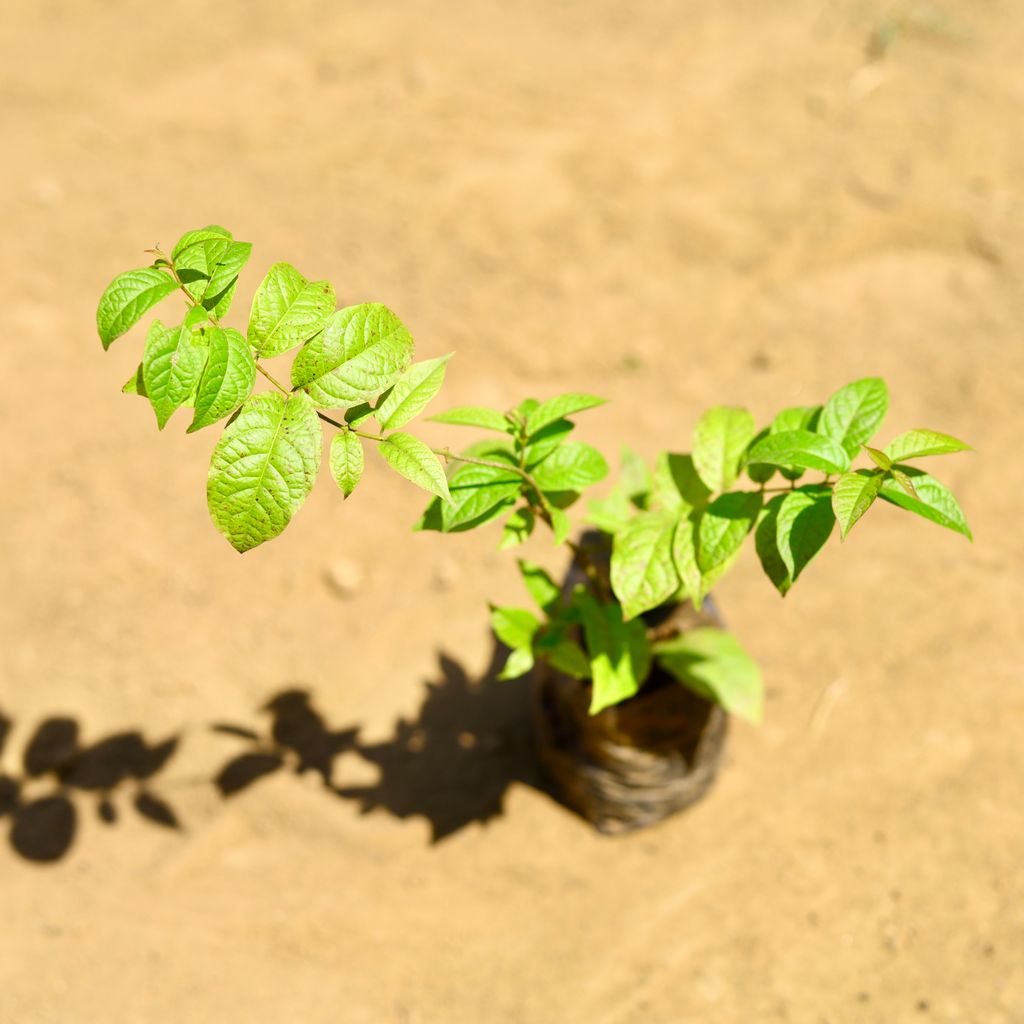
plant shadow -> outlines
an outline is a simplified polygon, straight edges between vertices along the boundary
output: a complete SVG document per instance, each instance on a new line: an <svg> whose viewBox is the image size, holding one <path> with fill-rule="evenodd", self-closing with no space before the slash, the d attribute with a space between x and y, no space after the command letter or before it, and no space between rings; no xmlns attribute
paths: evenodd
<svg viewBox="0 0 1024 1024"><path fill-rule="evenodd" d="M533 750L529 724L530 698L528 678L504 682L496 678L508 652L496 644L486 671L473 679L455 659L441 652L438 677L426 684L426 695L414 718L399 718L390 737L378 742L363 741L358 727L331 728L315 709L307 691L290 689L274 696L261 710L270 714L269 728L263 732L232 724L214 724L214 731L244 739L247 747L224 765L214 781L221 795L228 798L277 771L317 772L331 795L357 803L362 814L381 810L399 819L422 817L430 823L433 844L474 823L485 823L503 814L505 794L514 782L549 792ZM334 759L351 752L378 770L379 777L373 784L340 786L333 781Z"/></svg>
<svg viewBox="0 0 1024 1024"><path fill-rule="evenodd" d="M436 678L427 681L424 699L413 717L397 719L389 736L373 743L362 739L359 726L333 727L317 709L309 691L292 687L276 693L257 710L265 719L260 725L212 723L211 731L242 743L208 781L222 799L229 799L276 773L316 774L330 797L357 804L362 815L382 811L399 819L422 817L430 824L433 844L474 823L484 824L503 814L506 792L517 782L551 795L533 748L530 726L531 705L529 676L514 681L496 678L509 652L496 642L486 670L472 677L458 661L441 651ZM106 825L116 824L128 809L152 825L182 830L180 817L159 790L158 778L179 748L180 735L152 743L138 729L116 732L86 744L78 720L65 714L43 718L27 738L17 769L0 772L0 826L7 826L10 845L17 855L31 862L50 863L63 859L74 844L84 810L90 810ZM378 780L369 784L339 785L335 778L338 760L351 755L376 769ZM14 722L0 711L0 756L8 745Z"/></svg>
<svg viewBox="0 0 1024 1024"><path fill-rule="evenodd" d="M10 820L8 839L14 852L29 862L48 863L62 859L72 847L79 825L79 806L84 802L92 804L99 821L111 826L121 818L119 807L127 800L134 811L147 822L164 828L181 829L180 821L171 804L154 790L154 778L163 770L176 751L179 739L176 735L152 744L137 730L114 733L87 745L82 742L79 722L68 716L51 716L38 723L22 751L20 771L10 773L0 772L0 820ZM1 755L15 723L0 712L0 751Z"/></svg>

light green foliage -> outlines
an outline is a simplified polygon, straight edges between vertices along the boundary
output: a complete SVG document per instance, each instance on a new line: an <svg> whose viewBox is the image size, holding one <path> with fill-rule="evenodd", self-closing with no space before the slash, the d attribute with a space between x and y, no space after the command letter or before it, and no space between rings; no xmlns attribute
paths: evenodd
<svg viewBox="0 0 1024 1024"><path fill-rule="evenodd" d="M450 504L435 504L428 508L423 528L440 530L444 532L462 532L490 520L496 510L500 512L514 504L521 490L522 480L511 467L507 469L470 464L461 466L453 473L449 482Z"/></svg>
<svg viewBox="0 0 1024 1024"><path fill-rule="evenodd" d="M748 451L747 458L750 463L765 463L782 467L797 467L805 469L816 469L829 474L846 472L850 466L850 458L843 447L830 438L804 429L796 429L768 435Z"/></svg>
<svg viewBox="0 0 1024 1024"><path fill-rule="evenodd" d="M723 406L717 406L705 412L696 425L693 438L693 463L701 479L711 492L728 490L739 476L741 458L755 432L755 424L752 416L746 409Z"/></svg>
<svg viewBox="0 0 1024 1024"><path fill-rule="evenodd" d="M835 515L832 509L829 489L821 486L809 485L776 497L769 503L758 522L755 546L765 572L784 597L805 568L827 542L835 523Z"/></svg>
<svg viewBox="0 0 1024 1024"><path fill-rule="evenodd" d="M836 482L833 490L832 501L833 510L840 527L841 539L845 538L855 524L871 506L878 495L885 477L884 471L860 471L843 474Z"/></svg>
<svg viewBox="0 0 1024 1024"><path fill-rule="evenodd" d="M511 429L507 417L497 411L482 407L458 407L441 414L431 417L433 421L447 424L474 427L502 432L507 432Z"/></svg>
<svg viewBox="0 0 1024 1024"><path fill-rule="evenodd" d="M526 442L522 445L523 453L523 460L527 469L533 469L553 452L568 436L574 429L574 424L566 419L558 419L546 425L535 433L529 436Z"/></svg>
<svg viewBox="0 0 1024 1024"><path fill-rule="evenodd" d="M510 648L531 647L534 636L540 627L540 622L532 612L522 609L503 607L492 607L491 622L493 630L500 641Z"/></svg>
<svg viewBox="0 0 1024 1024"><path fill-rule="evenodd" d="M533 471L533 477L541 488L546 491L577 491L600 481L607 475L608 467L602 455L594 448L582 442L567 442L558 446L539 463Z"/></svg>
<svg viewBox="0 0 1024 1024"><path fill-rule="evenodd" d="M525 411L525 427L528 434L535 434L550 423L588 409L604 404L605 400L591 395L576 393L565 394L536 405Z"/></svg>
<svg viewBox="0 0 1024 1024"><path fill-rule="evenodd" d="M856 455L861 445L872 437L881 424L888 407L888 390L881 378L864 378L841 388L830 397L822 409L818 430L840 444L851 458Z"/></svg>
<svg viewBox="0 0 1024 1024"><path fill-rule="evenodd" d="M203 337L184 326L166 327L159 321L154 321L148 332L143 356L142 367L144 387L156 415L158 426L161 431L173 413L189 400L199 383L207 357L207 346Z"/></svg>
<svg viewBox="0 0 1024 1024"><path fill-rule="evenodd" d="M572 542L572 508L585 490L603 480L609 469L600 451L574 437L576 415L604 401L587 393L564 393L543 402L528 397L508 411L467 404L432 417L436 423L478 428L488 435L458 452L432 447L404 430L442 387L450 354L413 364L414 340L398 316L379 302L334 309L334 289L327 282L310 282L288 263L274 263L254 295L246 336L222 323L252 248L217 224L184 234L168 256L156 248L153 265L118 275L100 298L96 325L105 348L176 288L186 305L182 324L169 327L155 320L146 337L141 363L122 389L150 401L162 429L177 408L194 406L190 433L230 417L212 454L207 497L213 522L239 552L279 535L312 489L322 457L322 423L330 424L329 470L345 499L352 495L364 474L364 443L375 444L389 467L433 496L416 528L454 533L500 523L500 548L522 545L543 524L559 545L570 549L586 582L567 595L539 565L520 561L524 583L540 612L495 607L491 620L498 638L512 649L502 678L528 673L539 658L557 671L592 682L592 713L633 696L648 678L653 657L645 615L687 597L698 607L736 560L749 534L768 579L784 596L827 542L838 519L843 538L879 498L971 538L964 514L948 488L906 461L966 450L968 445L946 434L918 429L898 435L884 450L867 445L886 412L888 392L880 378L864 378L837 390L825 404L786 408L759 432L748 410L729 406L712 407L695 423L692 452L660 452L651 469L634 451L622 445L620 479L598 500L589 500L589 520L612 537L610 563ZM657 659L680 682L738 714L758 720L762 701L758 670L727 632L703 628L657 645ZM296 349L287 387L257 360ZM821 482L794 486L807 470L826 474ZM260 374L277 390L253 392ZM871 461L868 468L851 467L858 456Z"/></svg>
<svg viewBox="0 0 1024 1024"><path fill-rule="evenodd" d="M509 516L504 525L501 540L498 545L500 550L506 550L521 545L531 536L536 524L536 516L530 508L524 507L516 510Z"/></svg>
<svg viewBox="0 0 1024 1024"><path fill-rule="evenodd" d="M137 368L128 379L122 388L122 393L127 394L134 394L143 397L148 397L145 388L142 363Z"/></svg>
<svg viewBox="0 0 1024 1024"><path fill-rule="evenodd" d="M626 445L622 445L620 459L621 466L619 483L629 501L640 509L646 509L653 486L653 477L647 465L639 455Z"/></svg>
<svg viewBox="0 0 1024 1024"><path fill-rule="evenodd" d="M588 591L577 594L576 603L581 614L593 685L589 713L594 714L635 694L650 671L651 649L642 619L623 622L622 607L616 603L600 603Z"/></svg>
<svg viewBox="0 0 1024 1024"><path fill-rule="evenodd" d="M344 308L331 315L322 332L314 336L297 354L292 366L291 379L293 387L306 389L316 403L323 408L343 408L383 392L399 379L411 362L414 349L413 339L401 320L386 306L372 303Z"/></svg>
<svg viewBox="0 0 1024 1024"><path fill-rule="evenodd" d="M235 241L227 230L215 225L207 228L186 233L173 249L171 259L175 271L185 290L199 306L219 317L225 315L229 307L239 273L249 259L252 247L250 243Z"/></svg>
<svg viewBox="0 0 1024 1024"><path fill-rule="evenodd" d="M891 470L892 465L892 460L885 453L878 449L866 445L862 445L864 450L874 464L879 468L885 471Z"/></svg>
<svg viewBox="0 0 1024 1024"><path fill-rule="evenodd" d="M698 514L695 527L696 537L696 564L701 576L701 584L697 594L691 595L698 605L714 583L727 571L738 555L744 540L755 524L763 500L759 492L731 492L719 496Z"/></svg>
<svg viewBox="0 0 1024 1024"><path fill-rule="evenodd" d="M364 467L364 452L360 438L351 431L340 431L332 437L329 453L329 467L333 478L342 492L344 498L349 498L360 480Z"/></svg>
<svg viewBox="0 0 1024 1024"><path fill-rule="evenodd" d="M259 357L271 357L286 352L308 340L323 329L335 305L334 289L327 281L310 282L289 263L277 263L272 266L254 296L248 328L248 340Z"/></svg>
<svg viewBox="0 0 1024 1024"><path fill-rule="evenodd" d="M528 591L540 609L549 615L553 615L562 602L561 591L548 572L534 563L520 559L518 563L523 580Z"/></svg>
<svg viewBox="0 0 1024 1024"><path fill-rule="evenodd" d="M435 395L443 384L446 365L453 353L445 356L413 364L396 382L376 408L375 417L383 429L394 429L404 426L421 412Z"/></svg>
<svg viewBox="0 0 1024 1024"><path fill-rule="evenodd" d="M656 645L654 651L658 663L683 684L706 699L719 703L728 711L755 723L761 722L763 706L763 686L760 672L756 664L740 646L733 635L725 631L703 626Z"/></svg>
<svg viewBox="0 0 1024 1024"><path fill-rule="evenodd" d="M646 511L638 514L615 535L611 560L611 584L616 596L622 604L624 617L628 620L667 601L679 589L679 578L672 559L672 543L678 517L668 511Z"/></svg>
<svg viewBox="0 0 1024 1024"><path fill-rule="evenodd" d="M672 559L684 592L698 610L702 607L704 597L714 581L703 576L697 562L697 536L700 514L696 512L684 511L678 521L673 540Z"/></svg>
<svg viewBox="0 0 1024 1024"><path fill-rule="evenodd" d="M195 415L188 429L190 433L212 424L234 412L252 392L257 373L255 362L246 339L237 330L210 326L202 331L209 352L195 395Z"/></svg>
<svg viewBox="0 0 1024 1024"><path fill-rule="evenodd" d="M409 481L447 501L450 501L448 485L444 472L436 456L425 443L409 434L397 432L389 435L378 443L378 449L384 458L393 469Z"/></svg>
<svg viewBox="0 0 1024 1024"><path fill-rule="evenodd" d="M274 391L253 396L243 405L237 417L229 424L213 452L207 487L208 506L214 523L237 551L244 552L280 534L305 500L315 481L321 457L322 435L315 409L306 395L297 393L287 397Z"/></svg>
<svg viewBox="0 0 1024 1024"><path fill-rule="evenodd" d="M893 463L904 462L909 459L953 453L970 450L969 445L949 435L933 431L916 429L908 431L898 436L886 446L885 453Z"/></svg>
<svg viewBox="0 0 1024 1024"><path fill-rule="evenodd" d="M773 434L785 433L796 430L802 430L815 431L818 427L823 409L822 405L793 406L782 410L773 419L769 432Z"/></svg>
<svg viewBox="0 0 1024 1024"><path fill-rule="evenodd" d="M911 497L915 499L919 498L918 493L910 477L902 470L894 466L889 470L889 476Z"/></svg>
<svg viewBox="0 0 1024 1024"><path fill-rule="evenodd" d="M572 530L572 523L566 512L556 506L552 506L549 510L549 514L552 522L552 529L554 542L556 546L560 546L568 540Z"/></svg>
<svg viewBox="0 0 1024 1024"><path fill-rule="evenodd" d="M154 305L177 289L178 285L168 273L152 267L146 267L119 274L108 286L101 297L97 311L97 328L104 350L117 338L127 332Z"/></svg>
<svg viewBox="0 0 1024 1024"><path fill-rule="evenodd" d="M910 478L917 497L912 497L894 480L886 480L881 487L880 497L889 502L963 535L972 541L973 537L961 507L951 492L935 478L919 470L904 465L902 472Z"/></svg>

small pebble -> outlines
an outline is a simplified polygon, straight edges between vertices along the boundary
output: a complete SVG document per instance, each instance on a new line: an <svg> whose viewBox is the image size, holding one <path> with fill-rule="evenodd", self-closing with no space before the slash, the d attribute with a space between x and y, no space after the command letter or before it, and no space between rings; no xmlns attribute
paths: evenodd
<svg viewBox="0 0 1024 1024"><path fill-rule="evenodd" d="M363 583L365 576L361 565L353 559L341 558L332 562L324 571L323 578L327 586L336 596L347 599L354 596L358 591Z"/></svg>
<svg viewBox="0 0 1024 1024"><path fill-rule="evenodd" d="M433 582L435 590L444 591L452 589L458 582L461 576L461 571L458 563L450 559L445 559L436 566L433 576Z"/></svg>

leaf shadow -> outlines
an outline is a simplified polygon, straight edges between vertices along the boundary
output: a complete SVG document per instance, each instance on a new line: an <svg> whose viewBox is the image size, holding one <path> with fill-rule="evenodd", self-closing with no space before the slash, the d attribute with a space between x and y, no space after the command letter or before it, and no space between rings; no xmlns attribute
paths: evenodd
<svg viewBox="0 0 1024 1024"><path fill-rule="evenodd" d="M79 826L80 805L91 803L98 820L110 826L120 820L119 804L129 803L137 814L151 824L178 830L182 827L173 806L155 791L154 778L164 769L178 748L179 739L176 735L152 744L137 730L114 733L89 744L83 743L79 723L71 716L57 715L42 720L33 730L22 752L20 772L0 772L0 821L9 822L8 840L15 853L27 861L50 864L63 858L73 846ZM15 723L0 712L0 751L1 755Z"/></svg>

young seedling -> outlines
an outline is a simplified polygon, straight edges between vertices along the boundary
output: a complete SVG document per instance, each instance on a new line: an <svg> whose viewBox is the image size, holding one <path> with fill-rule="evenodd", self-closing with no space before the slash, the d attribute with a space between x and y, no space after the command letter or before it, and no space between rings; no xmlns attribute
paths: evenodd
<svg viewBox="0 0 1024 1024"><path fill-rule="evenodd" d="M212 456L206 491L212 522L240 553L279 536L308 496L320 468L324 425L331 427L328 469L346 499L360 484L367 444L395 471L433 496L416 529L453 533L501 522L500 548L514 548L543 523L586 575L586 582L565 593L542 567L520 560L521 575L537 609L494 607L490 616L496 636L512 650L502 676L514 679L543 659L559 672L591 683L590 710L593 714L638 694L656 666L725 710L757 722L762 714L760 671L729 632L707 626L655 641L642 616L668 604L690 599L697 608L733 564L749 536L769 580L784 596L833 534L844 538L879 499L971 538L962 509L946 486L912 462L969 449L968 445L944 433L917 429L900 433L883 448L869 446L887 410L888 392L881 378L862 378L838 390L821 405L786 408L761 430L746 409L719 405L704 413L695 426L690 453L661 452L652 469L624 448L619 480L607 496L589 502L586 520L611 538L610 572L574 541L569 509L609 472L606 460L593 446L572 438L576 415L603 403L592 395L568 392L542 402L529 398L507 412L471 405L433 416L436 422L486 431L483 439L458 451L431 447L406 429L441 389L450 354L414 363L412 335L394 312L377 302L336 309L332 285L309 280L287 262L272 265L253 297L246 335L222 324L252 248L217 225L184 234L169 254L154 248L152 264L117 276L100 299L96 323L105 349L175 291L187 304L181 322L150 324L140 364L122 390L148 398L161 430L181 406L193 410L189 433L227 420ZM261 361L296 350L287 384L273 377ZM253 392L259 374L270 388Z"/></svg>

